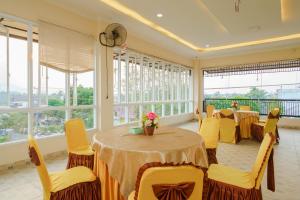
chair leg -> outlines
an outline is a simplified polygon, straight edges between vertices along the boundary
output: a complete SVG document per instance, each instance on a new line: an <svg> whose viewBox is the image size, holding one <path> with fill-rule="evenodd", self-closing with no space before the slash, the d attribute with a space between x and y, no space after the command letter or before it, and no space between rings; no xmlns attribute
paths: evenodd
<svg viewBox="0 0 300 200"><path fill-rule="evenodd" d="M276 126L275 134L276 136L276 143L279 144L280 136L279 135L278 126Z"/></svg>

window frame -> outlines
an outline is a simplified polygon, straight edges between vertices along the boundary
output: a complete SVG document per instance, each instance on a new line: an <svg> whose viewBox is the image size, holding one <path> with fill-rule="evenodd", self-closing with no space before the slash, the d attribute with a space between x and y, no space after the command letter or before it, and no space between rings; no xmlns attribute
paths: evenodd
<svg viewBox="0 0 300 200"><path fill-rule="evenodd" d="M113 97L118 96L117 101L113 99L113 113L116 107L125 107L125 122L116 124L113 118L113 126L121 126L127 124L131 124L139 122L141 120L143 112L143 107L146 105L151 105L151 111L155 111L155 104L161 104L161 114L160 118L165 118L192 113L193 111L193 87L194 73L192 68L153 57L127 49L124 57L122 50L118 48L114 48L113 64L113 68L118 70L118 72L113 74L113 78L115 81L115 74L118 74L118 86L114 85L114 92L117 91L117 95L114 93ZM129 57L134 57L135 59L140 61L140 90L131 93L140 93L139 101L134 101L130 102L128 97L129 93L128 79L129 75ZM125 56L126 70L126 93L125 102L121 102L121 62ZM139 120L130 122L129 119L129 106L139 106ZM145 90L145 80L152 79L151 84L151 90ZM170 99L166 98L165 84L168 83L170 95ZM178 87L176 83L181 83L181 71L184 72L183 78L185 83ZM166 104L170 104L170 114L166 116ZM181 86L185 87L183 99L181 97ZM174 105L177 105L178 109L178 113L174 115ZM182 102L184 105L184 110L182 113L180 107ZM145 101L145 93L150 94L151 92L151 99L149 94L147 99ZM168 75L168 81L165 80L166 70ZM175 98L174 94L174 89L177 90ZM116 62L118 66L114 66ZM157 80L155 76L159 77ZM175 82L173 78L173 77L175 77ZM115 113L113 115L115 118Z"/></svg>
<svg viewBox="0 0 300 200"><path fill-rule="evenodd" d="M70 105L70 72L64 72L65 78L65 106L49 106L41 107L41 65L38 56L38 90L37 94L38 100L38 105L33 104L34 97L33 84L34 80L33 63L33 43L35 42L33 39L33 27L38 27L38 24L34 22L17 17L5 14L0 12L0 16L7 19L22 23L27 26L27 67L27 107L18 108L10 107L9 100L7 106L0 106L0 113L9 113L18 112L27 113L27 133L31 133L35 136L34 129L34 114L37 113L47 111L65 111L65 120L71 119L72 115L72 111L75 110L92 109L93 111L93 128L87 129L89 131L93 131L98 129L98 124L97 122L98 118L97 109L98 105L97 92L97 67L94 68L93 73L93 104L89 105ZM9 78L9 47L7 44L7 89L7 97L10 101ZM0 144L0 145L4 145L13 143L17 143L25 141L27 139L20 139L18 140L6 141ZM97 53L98 51L96 41L94 46L95 50L94 58L95 66L97 66L98 62ZM54 136L63 135L64 132L60 132L58 133L51 133L51 134L39 137L37 138L45 138ZM47 74L46 89L46 97L48 103L48 75ZM46 66L46 72L48 69Z"/></svg>

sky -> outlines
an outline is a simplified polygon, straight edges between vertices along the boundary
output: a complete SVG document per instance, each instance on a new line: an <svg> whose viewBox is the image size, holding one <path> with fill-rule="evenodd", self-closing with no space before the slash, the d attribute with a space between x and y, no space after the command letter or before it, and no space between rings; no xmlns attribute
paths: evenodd
<svg viewBox="0 0 300 200"><path fill-rule="evenodd" d="M225 92L235 93L240 93L244 94L250 91L249 86L261 87L269 92L273 93L282 86L282 88L295 88L295 85L289 85L292 84L297 84L297 87L300 87L300 74L299 70L294 72L284 72L268 73L256 74L238 75L210 77L204 77L204 88L206 89L206 93L214 93L218 91L222 91L220 88L231 88Z"/></svg>

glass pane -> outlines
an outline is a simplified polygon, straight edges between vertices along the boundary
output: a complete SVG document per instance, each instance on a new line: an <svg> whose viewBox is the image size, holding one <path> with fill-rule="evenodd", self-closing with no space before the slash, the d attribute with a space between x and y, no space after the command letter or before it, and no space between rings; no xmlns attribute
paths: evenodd
<svg viewBox="0 0 300 200"><path fill-rule="evenodd" d="M144 89L144 101L152 101L153 87L153 81L154 83L153 76L153 70L152 63L147 63L149 62L144 61L144 73L143 75L144 81L143 85Z"/></svg>
<svg viewBox="0 0 300 200"><path fill-rule="evenodd" d="M65 111L57 110L49 110L51 111L46 111L34 113L34 133L35 135L40 137L50 135L62 133L64 132L64 131Z"/></svg>
<svg viewBox="0 0 300 200"><path fill-rule="evenodd" d="M189 102L189 108L188 112L191 113L193 112L193 102Z"/></svg>
<svg viewBox="0 0 300 200"><path fill-rule="evenodd" d="M88 109L76 109L72 110L72 118L77 118L84 119L82 120L86 123L85 124L86 129L91 129L95 127L94 124L94 109L92 108Z"/></svg>
<svg viewBox="0 0 300 200"><path fill-rule="evenodd" d="M114 125L118 125L123 124L126 122L125 119L125 107L123 106L114 106Z"/></svg>
<svg viewBox="0 0 300 200"><path fill-rule="evenodd" d="M163 67L162 63L160 63L159 68L159 100L161 101L163 100L164 84L164 65Z"/></svg>
<svg viewBox="0 0 300 200"><path fill-rule="evenodd" d="M185 103L180 103L181 112L182 114L185 113Z"/></svg>
<svg viewBox="0 0 300 200"><path fill-rule="evenodd" d="M131 105L129 106L128 107L128 116L129 122L134 122L139 121L139 105Z"/></svg>
<svg viewBox="0 0 300 200"><path fill-rule="evenodd" d="M120 102L119 95L119 81L120 83L119 76L119 61L117 56L116 56L113 61L113 85L114 99L114 103L118 103Z"/></svg>
<svg viewBox="0 0 300 200"><path fill-rule="evenodd" d="M1 28L1 25L0 28L0 68L0 106L8 106L7 81L7 42L8 38L6 36L5 30Z"/></svg>
<svg viewBox="0 0 300 200"><path fill-rule="evenodd" d="M154 96L155 94L154 99L155 101L159 101L159 94L160 86L159 88L160 80L160 74L158 63L155 63L155 68L154 83L154 92L155 90Z"/></svg>
<svg viewBox="0 0 300 200"><path fill-rule="evenodd" d="M164 81L165 87L164 85L165 95L165 100L167 100L167 101L171 100L171 87L170 83L171 79L170 75L171 75L169 66L167 64L165 71Z"/></svg>
<svg viewBox="0 0 300 200"><path fill-rule="evenodd" d="M135 62L134 64L135 60L134 59L130 59L128 63L128 102L134 102L135 100L134 96L135 92Z"/></svg>
<svg viewBox="0 0 300 200"><path fill-rule="evenodd" d="M125 59L122 59L121 62L121 81L120 79L121 83L121 101L122 103L126 101L126 83L127 85L126 80L126 63Z"/></svg>
<svg viewBox="0 0 300 200"><path fill-rule="evenodd" d="M155 104L155 113L161 117L162 115L162 103L159 103Z"/></svg>
<svg viewBox="0 0 300 200"><path fill-rule="evenodd" d="M37 42L34 42L33 45L33 78L33 104L34 106L38 106L39 104L39 70L41 70L39 64L39 47Z"/></svg>
<svg viewBox="0 0 300 200"><path fill-rule="evenodd" d="M28 117L27 113L19 112L12 112L8 113L0 113L0 143L8 142L11 141L15 141L28 138L27 137Z"/></svg>
<svg viewBox="0 0 300 200"><path fill-rule="evenodd" d="M47 68L48 74L48 106L64 106L65 104L65 73L49 68Z"/></svg>
<svg viewBox="0 0 300 200"><path fill-rule="evenodd" d="M147 113L152 111L152 105L150 104L147 104L143 105L143 114L147 114Z"/></svg>
<svg viewBox="0 0 300 200"><path fill-rule="evenodd" d="M92 71L88 72L72 74L70 76L70 104L73 105L93 105L93 95L94 73L95 72Z"/></svg>
<svg viewBox="0 0 300 200"><path fill-rule="evenodd" d="M186 92L185 87L185 71L181 69L180 78L180 87L181 93L180 100L185 100L185 90Z"/></svg>
<svg viewBox="0 0 300 200"><path fill-rule="evenodd" d="M140 61L137 57L136 59L135 72L136 72L135 75L135 100L136 102L140 102L141 100L141 74L141 70Z"/></svg>
<svg viewBox="0 0 300 200"><path fill-rule="evenodd" d="M170 103L166 103L165 106L165 114L164 112L165 116L167 116L171 115L171 104Z"/></svg>
<svg viewBox="0 0 300 200"><path fill-rule="evenodd" d="M40 74L41 84L41 88L40 101L40 105L43 106L48 106L48 87L47 83L48 69L47 67L43 66L40 65L40 70L41 70Z"/></svg>
<svg viewBox="0 0 300 200"><path fill-rule="evenodd" d="M10 84L10 107L15 107L22 108L27 107L27 100L28 96L27 91L27 57L28 59L27 52L27 40L13 38L9 38L9 72L10 76L9 80Z"/></svg>
<svg viewBox="0 0 300 200"><path fill-rule="evenodd" d="M174 69L172 78L173 92L173 100L175 100L179 99L178 96L178 91L180 88L180 82L178 80L178 75L177 71L178 73L177 69Z"/></svg>
<svg viewBox="0 0 300 200"><path fill-rule="evenodd" d="M176 115L178 114L178 109L179 111L178 107L178 103L174 103L173 106L173 114Z"/></svg>

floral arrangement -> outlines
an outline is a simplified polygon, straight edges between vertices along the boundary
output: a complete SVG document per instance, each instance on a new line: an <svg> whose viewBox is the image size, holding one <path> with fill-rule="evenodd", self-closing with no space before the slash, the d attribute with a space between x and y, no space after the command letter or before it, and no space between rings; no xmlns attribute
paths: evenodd
<svg viewBox="0 0 300 200"><path fill-rule="evenodd" d="M237 109L238 105L238 102L234 101L231 103L231 107L235 109Z"/></svg>
<svg viewBox="0 0 300 200"><path fill-rule="evenodd" d="M158 128L158 125L159 117L156 113L152 112L148 112L150 113L145 114L142 119L143 128L144 127L151 127Z"/></svg>

